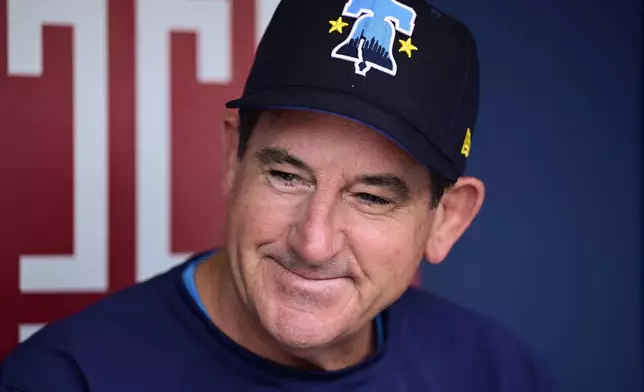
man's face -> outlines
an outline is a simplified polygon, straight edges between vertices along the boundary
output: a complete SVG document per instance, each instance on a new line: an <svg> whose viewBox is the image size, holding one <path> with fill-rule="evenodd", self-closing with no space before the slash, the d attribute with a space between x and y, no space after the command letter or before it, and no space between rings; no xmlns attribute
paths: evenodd
<svg viewBox="0 0 644 392"><path fill-rule="evenodd" d="M363 125L336 116L307 112L284 111L264 113L254 130L243 159L231 168L232 187L229 196L227 248L235 282L243 302L269 332L283 345L302 349L320 347L342 339L357 331L384 308L397 299L410 284L425 250L433 215L430 203L428 172L389 140Z"/></svg>

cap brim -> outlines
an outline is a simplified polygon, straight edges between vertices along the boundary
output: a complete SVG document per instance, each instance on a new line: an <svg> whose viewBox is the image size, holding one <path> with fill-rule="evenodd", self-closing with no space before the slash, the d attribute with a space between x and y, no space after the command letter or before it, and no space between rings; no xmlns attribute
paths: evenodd
<svg viewBox="0 0 644 392"><path fill-rule="evenodd" d="M448 180L457 181L458 174L453 165L448 158L407 121L399 116L376 106L355 95L342 92L296 88L276 89L254 93L226 103L226 108L287 109L307 110L341 116L363 124L386 137L429 169L438 172Z"/></svg>

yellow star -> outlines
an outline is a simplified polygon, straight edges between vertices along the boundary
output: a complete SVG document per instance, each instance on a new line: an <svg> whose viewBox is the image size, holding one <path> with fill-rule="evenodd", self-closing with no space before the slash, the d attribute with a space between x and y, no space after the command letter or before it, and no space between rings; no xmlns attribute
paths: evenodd
<svg viewBox="0 0 644 392"><path fill-rule="evenodd" d="M399 41L401 45L401 47L398 52L406 52L409 58L413 57L412 56L412 51L416 50L417 52L418 48L412 44L411 39L412 38L408 38L406 41L401 39Z"/></svg>
<svg viewBox="0 0 644 392"><path fill-rule="evenodd" d="M343 33L342 28L348 26L349 24L343 21L341 16L338 19L334 21L335 20L328 21L331 25L329 32L330 33L337 31L341 34Z"/></svg>

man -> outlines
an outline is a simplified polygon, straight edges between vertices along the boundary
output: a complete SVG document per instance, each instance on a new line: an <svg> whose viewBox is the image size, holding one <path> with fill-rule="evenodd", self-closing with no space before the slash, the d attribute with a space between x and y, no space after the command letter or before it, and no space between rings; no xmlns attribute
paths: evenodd
<svg viewBox="0 0 644 392"><path fill-rule="evenodd" d="M484 184L478 179L464 176L478 105L479 71L475 41L465 26L420 0L282 0L261 42L243 96L227 105L240 113L227 112L223 132L226 169L223 187L227 201L226 239L224 248L205 252L148 281L114 295L76 315L47 327L17 348L4 362L0 378L3 391L241 391L438 391L515 392L548 390L532 363L518 343L489 321L438 297L409 287L422 259L439 264L478 213L484 198Z"/></svg>

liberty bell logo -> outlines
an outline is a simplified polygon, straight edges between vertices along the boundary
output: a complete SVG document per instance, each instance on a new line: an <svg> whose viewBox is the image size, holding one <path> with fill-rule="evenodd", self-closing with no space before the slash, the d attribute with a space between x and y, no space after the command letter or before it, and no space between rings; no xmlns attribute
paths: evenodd
<svg viewBox="0 0 644 392"><path fill-rule="evenodd" d="M419 50L411 42L416 17L416 13L414 9L395 0L349 0L345 5L342 15L348 17L357 18L347 39L332 50L331 57L355 63L355 73L365 76L372 68L394 76L397 72L397 64L393 54L396 31L408 36L408 40L399 40L401 46L399 52L405 52L411 58L412 50ZM340 17L337 21L329 21L334 26L331 31L335 30L341 32L342 27L347 25Z"/></svg>

